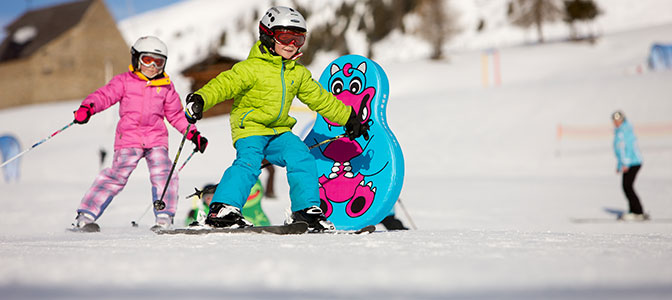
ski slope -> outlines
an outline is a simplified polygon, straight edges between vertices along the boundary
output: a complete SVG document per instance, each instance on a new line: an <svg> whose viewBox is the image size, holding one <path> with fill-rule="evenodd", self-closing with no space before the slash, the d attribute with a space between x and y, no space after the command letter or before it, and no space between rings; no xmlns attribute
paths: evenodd
<svg viewBox="0 0 672 300"><path fill-rule="evenodd" d="M670 299L672 295L672 222L576 224L571 218L610 218L604 209L627 209L611 147L610 113L621 108L636 128L655 124L672 124L672 72L636 73L653 41L670 41L671 24L608 34L594 45L561 43L500 48L502 85L484 87L481 78L482 52L467 51L452 55L449 61L380 62L390 78L389 124L403 147L407 167L402 199L418 229L404 232L378 232L368 235L307 235L293 236L247 235L159 236L149 231L153 217L139 218L151 202L147 168L142 162L100 220L101 234L76 234L64 231L74 219L77 204L99 171L98 150L112 144L114 110L95 115L88 125L71 127L22 157L21 183L0 183L0 299L160 298L165 299L540 299ZM638 138L645 162L635 185L645 208L655 219L672 219L672 131L643 131ZM179 175L181 197L208 182L216 182L234 157L227 117L217 117L196 124L211 142L205 154L196 154ZM0 129L18 136L26 148L70 122L80 99L68 102L0 110ZM276 199L262 202L272 223L282 223L288 202L283 168L276 171ZM596 135L557 137L558 124L580 128L598 128ZM309 123L313 115L297 109L297 133ZM181 224L191 204L186 200L180 201L176 223ZM176 153L180 135L171 129L171 156ZM313 74L320 74L327 62L311 65ZM410 221L399 208L398 216L410 227ZM131 228L131 221L139 221L139 228ZM183 156L193 148L187 143Z"/></svg>

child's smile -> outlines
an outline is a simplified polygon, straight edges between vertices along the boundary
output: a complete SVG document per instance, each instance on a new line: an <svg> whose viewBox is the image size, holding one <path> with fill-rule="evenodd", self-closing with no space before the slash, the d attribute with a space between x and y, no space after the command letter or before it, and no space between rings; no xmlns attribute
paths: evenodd
<svg viewBox="0 0 672 300"><path fill-rule="evenodd" d="M288 45L283 45L279 43L275 42L275 52L279 55L283 57L285 59L289 59L295 55L298 50L296 46L292 44Z"/></svg>

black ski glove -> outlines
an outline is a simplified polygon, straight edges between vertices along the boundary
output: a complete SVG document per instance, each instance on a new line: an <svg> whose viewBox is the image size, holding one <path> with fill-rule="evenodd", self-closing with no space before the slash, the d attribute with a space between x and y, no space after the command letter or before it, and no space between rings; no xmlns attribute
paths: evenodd
<svg viewBox="0 0 672 300"><path fill-rule="evenodd" d="M186 99L186 107L185 114L187 119L189 123L194 124L196 123L196 121L201 119L203 115L204 101L202 97L199 94L189 93Z"/></svg>
<svg viewBox="0 0 672 300"><path fill-rule="evenodd" d="M362 124L354 109L355 108L351 108L351 113L349 118L345 125L345 133L347 137L351 140L353 140L363 135L367 141L368 139L368 132L369 127L367 123Z"/></svg>
<svg viewBox="0 0 672 300"><path fill-rule="evenodd" d="M195 147L194 151L198 150L199 152L203 153L205 150L207 146L208 142L208 140L200 134L200 132L194 129L187 134L187 138L193 142L196 147Z"/></svg>

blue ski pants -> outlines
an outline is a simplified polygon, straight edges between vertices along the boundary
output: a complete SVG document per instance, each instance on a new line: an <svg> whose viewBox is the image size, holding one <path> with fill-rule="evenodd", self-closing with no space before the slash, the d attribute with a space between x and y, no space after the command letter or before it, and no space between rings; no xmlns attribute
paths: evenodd
<svg viewBox="0 0 672 300"><path fill-rule="evenodd" d="M242 210L252 187L256 182L261 172L261 162L265 158L273 164L282 167L286 167L288 184L290 188L291 210L295 211L304 209L311 206L320 206L319 186L315 159L301 139L291 132L287 132L276 136L252 136L236 140L235 147L237 151L236 158L233 163L224 173L213 197L212 202L219 202L237 207Z"/></svg>

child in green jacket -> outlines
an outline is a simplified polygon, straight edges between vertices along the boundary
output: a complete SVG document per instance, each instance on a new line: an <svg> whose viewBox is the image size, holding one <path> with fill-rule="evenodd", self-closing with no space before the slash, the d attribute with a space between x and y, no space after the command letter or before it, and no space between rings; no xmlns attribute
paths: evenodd
<svg viewBox="0 0 672 300"><path fill-rule="evenodd" d="M344 104L321 86L304 66L295 61L302 55L300 48L305 42L307 30L304 18L298 11L288 7L276 6L269 9L260 20L260 38L251 49L247 59L234 65L232 69L221 73L196 92L188 95L186 101L186 114L189 121L194 123L201 118L204 111L227 99L235 99L230 116L233 144L238 154L232 165L224 172L209 208L206 224L216 227L247 227L253 225L242 217L241 210L252 187L260 174L261 161L265 158L273 164L286 168L290 192L292 214L286 222L307 222L311 231L334 230L333 224L327 220L319 206L318 176L315 160L302 140L290 131L297 121L288 114L293 100L296 96L311 109L332 121L345 126L346 135L351 139L359 138L368 128L357 116L353 108Z"/></svg>

